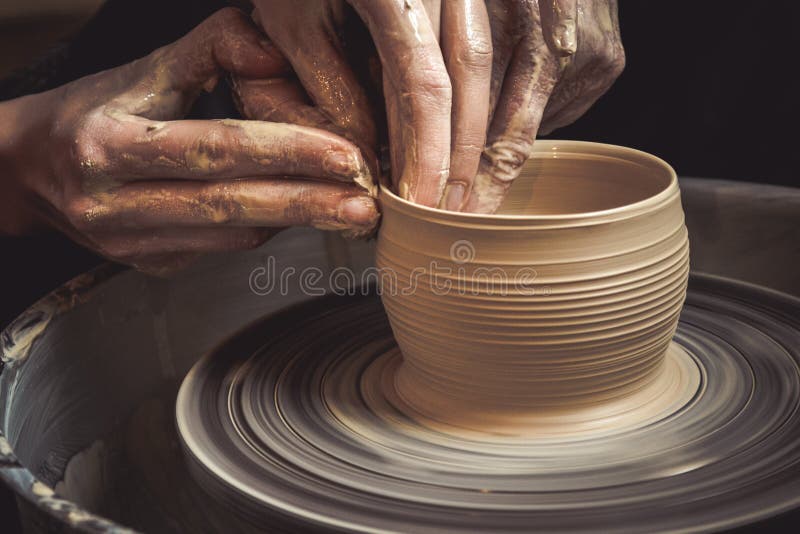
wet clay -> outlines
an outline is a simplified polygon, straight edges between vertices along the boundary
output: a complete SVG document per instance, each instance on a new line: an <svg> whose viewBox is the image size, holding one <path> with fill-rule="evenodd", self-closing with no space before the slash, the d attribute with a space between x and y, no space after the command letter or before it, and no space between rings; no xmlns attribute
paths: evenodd
<svg viewBox="0 0 800 534"><path fill-rule="evenodd" d="M391 380L376 372L396 407L424 425L454 432L501 434L511 436L570 434L645 423L687 403L700 383L697 369L671 341L685 296L689 267L689 248L675 172L667 164L651 155L620 147L580 142L538 141L533 159L527 164L497 215L475 215L430 209L409 203L385 189L381 193L383 217L375 260L383 276L382 299L402 355Z"/></svg>

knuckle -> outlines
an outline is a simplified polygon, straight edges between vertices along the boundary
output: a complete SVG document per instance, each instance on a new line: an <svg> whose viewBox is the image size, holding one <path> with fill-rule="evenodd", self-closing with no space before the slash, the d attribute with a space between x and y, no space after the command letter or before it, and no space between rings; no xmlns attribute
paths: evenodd
<svg viewBox="0 0 800 534"><path fill-rule="evenodd" d="M492 64L492 48L491 41L484 39L474 39L465 46L456 48L451 57L451 61L466 68L471 71L477 71L484 72L491 68Z"/></svg>
<svg viewBox="0 0 800 534"><path fill-rule="evenodd" d="M532 144L530 140L524 139L515 139L506 137L498 140L486 146L483 151L482 155L482 159L488 167L488 172L493 178L502 183L509 183L517 177L523 164L530 157L532 149Z"/></svg>
<svg viewBox="0 0 800 534"><path fill-rule="evenodd" d="M184 38L190 42L198 40L203 41L210 38L211 41L223 41L230 38L242 29L243 25L249 25L244 14L237 8L228 6L218 10L198 25L188 34Z"/></svg>
<svg viewBox="0 0 800 534"><path fill-rule="evenodd" d="M325 219L330 215L324 207L320 205L320 201L314 194L313 190L303 185L292 193L292 197L287 203L283 212L283 218L296 224L310 224L316 220Z"/></svg>
<svg viewBox="0 0 800 534"><path fill-rule="evenodd" d="M293 224L307 224L312 220L311 211L308 206L303 203L302 200L291 200L283 210L283 218Z"/></svg>
<svg viewBox="0 0 800 534"><path fill-rule="evenodd" d="M453 93L449 78L432 77L411 86L411 90L403 95L411 107L417 113L421 113L424 111L419 106L428 106L434 103L437 107L452 104Z"/></svg>
<svg viewBox="0 0 800 534"><path fill-rule="evenodd" d="M449 99L452 95L452 88L450 80L448 76L437 71L435 73L427 71L428 76L424 70L413 82L411 86L423 94Z"/></svg>
<svg viewBox="0 0 800 534"><path fill-rule="evenodd" d="M626 56L624 48L621 44L616 44L614 47L616 52L615 56L611 64L611 71L612 75L615 79L624 71L626 64Z"/></svg>
<svg viewBox="0 0 800 534"><path fill-rule="evenodd" d="M83 232L92 230L100 225L107 215L106 210L100 205L88 197L81 196L70 200L66 203L63 213L71 225L76 229Z"/></svg>
<svg viewBox="0 0 800 534"><path fill-rule="evenodd" d="M237 203L229 194L218 194L214 191L210 191L199 194L196 201L197 215L199 219L207 221L216 225L232 225L237 219L237 214L242 210L242 206Z"/></svg>
<svg viewBox="0 0 800 534"><path fill-rule="evenodd" d="M104 148L98 143L91 139L76 137L72 152L73 160L83 175L93 177L105 173L109 167L107 154Z"/></svg>
<svg viewBox="0 0 800 534"><path fill-rule="evenodd" d="M619 76L623 70L626 62L624 49L619 42L609 42L597 52L597 61L603 71L608 73L615 78Z"/></svg>
<svg viewBox="0 0 800 534"><path fill-rule="evenodd" d="M78 169L81 175L88 177L98 177L106 174L110 168L110 161L109 154L101 137L96 134L107 130L105 122L101 116L102 112L98 111L88 115L73 134L69 153L74 167Z"/></svg>
<svg viewBox="0 0 800 534"><path fill-rule="evenodd" d="M440 55L437 60L429 54L423 51L418 54L413 68L400 69L401 84L405 90L439 96L449 96L452 92L452 86L449 76Z"/></svg>
<svg viewBox="0 0 800 534"><path fill-rule="evenodd" d="M480 141L477 141L469 139L459 139L455 144L453 152L459 157L464 158L470 158L479 156L485 148Z"/></svg>
<svg viewBox="0 0 800 534"><path fill-rule="evenodd" d="M230 5L219 10L209 17L209 22L217 24L221 26L226 26L233 23L239 23L243 18L243 13L238 9Z"/></svg>
<svg viewBox="0 0 800 534"><path fill-rule="evenodd" d="M219 174L229 168L231 162L227 159L228 152L225 148L230 145L231 136L216 130L212 130L196 139L185 152L186 162L187 167L191 169L206 172L211 175Z"/></svg>

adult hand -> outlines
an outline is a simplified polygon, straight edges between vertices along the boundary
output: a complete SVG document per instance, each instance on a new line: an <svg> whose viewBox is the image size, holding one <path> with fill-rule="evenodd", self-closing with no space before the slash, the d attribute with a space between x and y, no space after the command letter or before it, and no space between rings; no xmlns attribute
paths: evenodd
<svg viewBox="0 0 800 534"><path fill-rule="evenodd" d="M619 31L616 0L486 0L491 24L493 51L489 128L479 170L462 210L471 212L492 213L499 207L509 187L530 155L537 133L546 133L571 123L583 114L613 83L624 68L625 58Z"/></svg>
<svg viewBox="0 0 800 534"><path fill-rule="evenodd" d="M380 68L387 115L394 185L403 197L423 205L436 206L441 199L450 164L451 100L450 80L437 40L438 25L432 24L420 0L254 0L256 20L291 63L300 83L240 81L239 91L242 107L247 116L317 125L327 125L346 136L360 146L370 162L374 162L378 144L375 101L370 99L368 77ZM259 93L262 87L272 88L274 83L281 83L286 91L280 99L265 97ZM380 57L380 64L370 63L372 42ZM490 45L488 30L481 45L483 56ZM454 0L446 3L461 6L479 2ZM359 68L358 62L367 63L367 72ZM486 118L485 112L481 118L484 129ZM308 94L311 102L306 102L304 92ZM487 94L489 64L487 60Z"/></svg>
<svg viewBox="0 0 800 534"><path fill-rule="evenodd" d="M370 46L351 19L364 21L380 54L395 186L403 197L419 203L454 210L489 213L496 210L531 152L537 131L547 132L576 120L608 89L624 67L624 55L618 30L616 0L392 0L373 2L354 0L254 0L256 19L291 62L299 80L244 80L238 87L244 111L255 118L271 118L330 128L355 141L368 155L377 152L376 120L368 88L352 58L370 54ZM274 89L276 83L284 87L281 95L264 96L264 88ZM433 41L438 37L442 43L438 53Z"/></svg>
<svg viewBox="0 0 800 534"><path fill-rule="evenodd" d="M55 90L0 104L1 122L19 129L0 142L0 155L8 163L15 186L26 205L35 206L41 217L79 242L109 258L157 273L180 267L201 253L257 246L283 226L306 225L361 234L371 232L379 218L373 198L361 184L370 183L367 167L355 144L330 132L302 126L254 121L220 120L181 120L200 90L212 88L225 72L252 78L269 78L288 68L242 12L228 8L215 14L182 39L132 63L82 79Z"/></svg>

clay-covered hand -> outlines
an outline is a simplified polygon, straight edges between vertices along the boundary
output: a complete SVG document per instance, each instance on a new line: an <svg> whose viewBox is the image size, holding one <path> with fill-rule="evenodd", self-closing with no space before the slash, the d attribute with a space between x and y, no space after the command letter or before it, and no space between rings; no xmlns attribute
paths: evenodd
<svg viewBox="0 0 800 534"><path fill-rule="evenodd" d="M380 133L383 129L379 99L372 98L375 90L385 96L394 185L403 197L424 205L436 206L440 201L450 165L451 84L437 39L439 25L431 22L424 3L438 7L438 3L418 0L255 0L255 19L292 65L300 83L283 80L240 80L238 93L246 116L322 126L344 135L359 145L372 166L375 162ZM484 98L488 95L489 31L481 39L458 41L459 47L474 44L487 72ZM462 23L469 22L466 5L481 4L476 0L453 0L447 2L448 10L463 10ZM264 97L261 88L272 88L279 83L285 91L281 98ZM485 130L485 112L480 118L480 130ZM372 61L375 49L381 61ZM466 57L466 52L453 52ZM477 153L473 158L477 167Z"/></svg>
<svg viewBox="0 0 800 534"><path fill-rule="evenodd" d="M616 0L486 0L491 26L493 56L492 65L489 127L479 169L462 209L469 212L492 213L499 207L508 189L531 153L536 133L548 133L577 119L611 86L624 68L625 56L620 37Z"/></svg>
<svg viewBox="0 0 800 534"><path fill-rule="evenodd" d="M624 67L624 55L619 34L616 0L254 0L256 20L291 62L298 80L241 80L237 88L245 115L319 126L343 134L358 144L371 164L379 143L380 119L376 119L376 101L370 98L370 81L379 70L387 115L393 182L401 196L421 204L455 210L490 213L496 210L529 154L538 131L547 132L576 120L608 89ZM381 61L369 62L373 41Z"/></svg>
<svg viewBox="0 0 800 534"><path fill-rule="evenodd" d="M354 143L327 131L303 126L254 121L224 120L181 120L200 91L211 89L226 72L246 77L269 78L289 68L242 12L231 8L218 12L180 40L130 64L78 80L53 91L0 104L0 116L10 124L32 125L17 133L16 142L7 142L3 153L26 203L34 205L44 219L86 246L110 258L153 272L169 271L188 262L200 253L257 246L281 227L300 225L346 230L354 234L369 233L378 220L375 203L364 184L372 183L365 163Z"/></svg>

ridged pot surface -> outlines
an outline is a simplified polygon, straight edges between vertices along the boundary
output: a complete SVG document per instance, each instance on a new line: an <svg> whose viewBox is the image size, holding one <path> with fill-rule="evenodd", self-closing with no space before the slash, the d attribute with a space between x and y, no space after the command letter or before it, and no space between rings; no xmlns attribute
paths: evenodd
<svg viewBox="0 0 800 534"><path fill-rule="evenodd" d="M624 399L646 404L651 396L679 395L674 383L687 378L663 363L685 295L689 268L689 247L675 172L664 161L643 152L616 146L570 141L537 141L536 149L497 215L480 215L449 212L413 205L384 188L381 193L383 219L375 258L382 278L382 298L404 360L394 379L397 394L413 412L445 425L493 432L550 419L564 421L574 416L586 422L598 414L616 413Z"/></svg>

